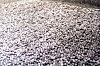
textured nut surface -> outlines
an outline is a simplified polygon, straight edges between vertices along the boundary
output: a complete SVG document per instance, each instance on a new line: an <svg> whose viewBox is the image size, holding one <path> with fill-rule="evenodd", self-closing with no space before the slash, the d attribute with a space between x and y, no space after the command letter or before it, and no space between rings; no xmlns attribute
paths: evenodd
<svg viewBox="0 0 100 66"><path fill-rule="evenodd" d="M99 66L100 64L100 9L90 8L84 8L76 6L60 3L56 2L38 1L33 1L35 2L17 3L11 3L3 5L0 9L0 66L69 66Z"/></svg>

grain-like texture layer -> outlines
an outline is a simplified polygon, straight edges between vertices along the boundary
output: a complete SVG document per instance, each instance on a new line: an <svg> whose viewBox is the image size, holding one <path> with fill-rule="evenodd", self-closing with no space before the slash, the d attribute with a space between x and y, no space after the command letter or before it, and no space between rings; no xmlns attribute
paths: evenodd
<svg viewBox="0 0 100 66"><path fill-rule="evenodd" d="M0 8L0 66L100 66L100 9L86 8L65 4L56 2L38 1L33 1L35 2L17 3L12 3L4 5Z"/></svg>

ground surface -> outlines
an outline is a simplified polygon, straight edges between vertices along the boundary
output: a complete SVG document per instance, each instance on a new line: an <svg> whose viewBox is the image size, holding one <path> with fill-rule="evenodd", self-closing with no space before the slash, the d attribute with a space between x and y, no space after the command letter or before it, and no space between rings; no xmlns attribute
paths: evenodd
<svg viewBox="0 0 100 66"><path fill-rule="evenodd" d="M90 8L84 8L77 6L70 5L58 2L37 1L36 1L32 2L19 2L2 5L1 4L2 7L0 9L0 66L100 66L100 9Z"/></svg>

